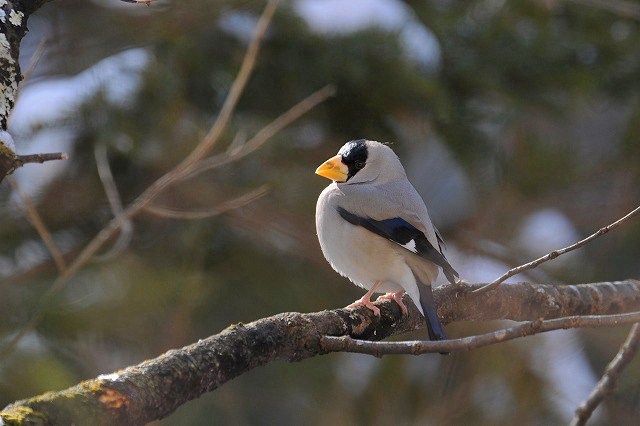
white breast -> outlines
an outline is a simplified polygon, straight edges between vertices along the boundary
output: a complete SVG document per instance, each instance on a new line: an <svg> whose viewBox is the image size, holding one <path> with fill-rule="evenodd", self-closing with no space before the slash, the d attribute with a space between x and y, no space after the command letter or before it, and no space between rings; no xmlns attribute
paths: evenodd
<svg viewBox="0 0 640 426"><path fill-rule="evenodd" d="M361 287L369 290L376 281L382 280L384 284L377 289L381 292L396 292L404 290L411 296L417 306L419 306L419 294L414 275L406 263L402 253L403 248L361 227L352 225L340 217L336 209L336 205L342 194L334 183L323 191L318 200L316 208L316 224L319 242L325 257L336 271Z"/></svg>

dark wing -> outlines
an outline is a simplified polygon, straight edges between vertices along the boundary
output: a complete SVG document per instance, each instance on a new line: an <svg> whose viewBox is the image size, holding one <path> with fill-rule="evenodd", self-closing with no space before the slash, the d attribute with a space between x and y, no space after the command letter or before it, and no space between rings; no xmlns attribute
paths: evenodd
<svg viewBox="0 0 640 426"><path fill-rule="evenodd" d="M368 217L361 217L350 212L338 206L337 210L341 217L353 225L360 226L372 232L397 244L419 256L436 264L441 267L446 277L451 283L455 283L455 278L459 275L448 262L442 253L433 246L428 240L424 233L419 230L404 219L398 217L379 221Z"/></svg>
<svg viewBox="0 0 640 426"><path fill-rule="evenodd" d="M434 226L433 226L438 244L439 251L442 253L442 248L445 247L446 249L446 244L445 244L443 239L440 233L436 227Z"/></svg>

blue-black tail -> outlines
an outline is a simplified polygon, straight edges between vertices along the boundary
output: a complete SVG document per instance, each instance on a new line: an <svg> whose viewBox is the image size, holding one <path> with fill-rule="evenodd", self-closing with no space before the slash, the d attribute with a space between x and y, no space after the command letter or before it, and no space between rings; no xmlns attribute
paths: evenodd
<svg viewBox="0 0 640 426"><path fill-rule="evenodd" d="M437 315L432 289L431 285L425 285L419 282L417 283L419 291L421 307L424 313L427 329L430 340L434 341L439 340L446 340L447 338ZM444 352L441 354L449 354Z"/></svg>

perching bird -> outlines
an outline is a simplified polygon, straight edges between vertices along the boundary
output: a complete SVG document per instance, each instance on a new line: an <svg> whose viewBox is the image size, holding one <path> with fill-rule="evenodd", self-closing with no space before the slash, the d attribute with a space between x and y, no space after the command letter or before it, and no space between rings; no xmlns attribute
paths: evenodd
<svg viewBox="0 0 640 426"><path fill-rule="evenodd" d="M441 247L443 240L431 222L424 202L407 178L404 168L391 148L378 142L361 139L347 142L337 154L318 167L316 173L333 181L319 196L316 208L316 225L319 241L324 255L334 269L357 285L368 290L366 294L348 307L364 305L379 315L379 309L373 305L370 299L373 292L386 292L381 298L395 299L406 315L407 309L400 298L406 292L425 318L430 340L442 340L446 337L436 313L431 285L438 275L438 267L442 268L447 279L453 283L458 275L443 255Z"/></svg>

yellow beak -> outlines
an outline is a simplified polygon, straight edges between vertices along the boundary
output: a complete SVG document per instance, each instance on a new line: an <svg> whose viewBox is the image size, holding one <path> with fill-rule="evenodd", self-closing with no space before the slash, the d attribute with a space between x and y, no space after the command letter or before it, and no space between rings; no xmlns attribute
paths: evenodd
<svg viewBox="0 0 640 426"><path fill-rule="evenodd" d="M342 161L341 156L337 155L326 161L316 169L315 173L321 176L332 180L336 182L345 182L348 177L348 168Z"/></svg>

